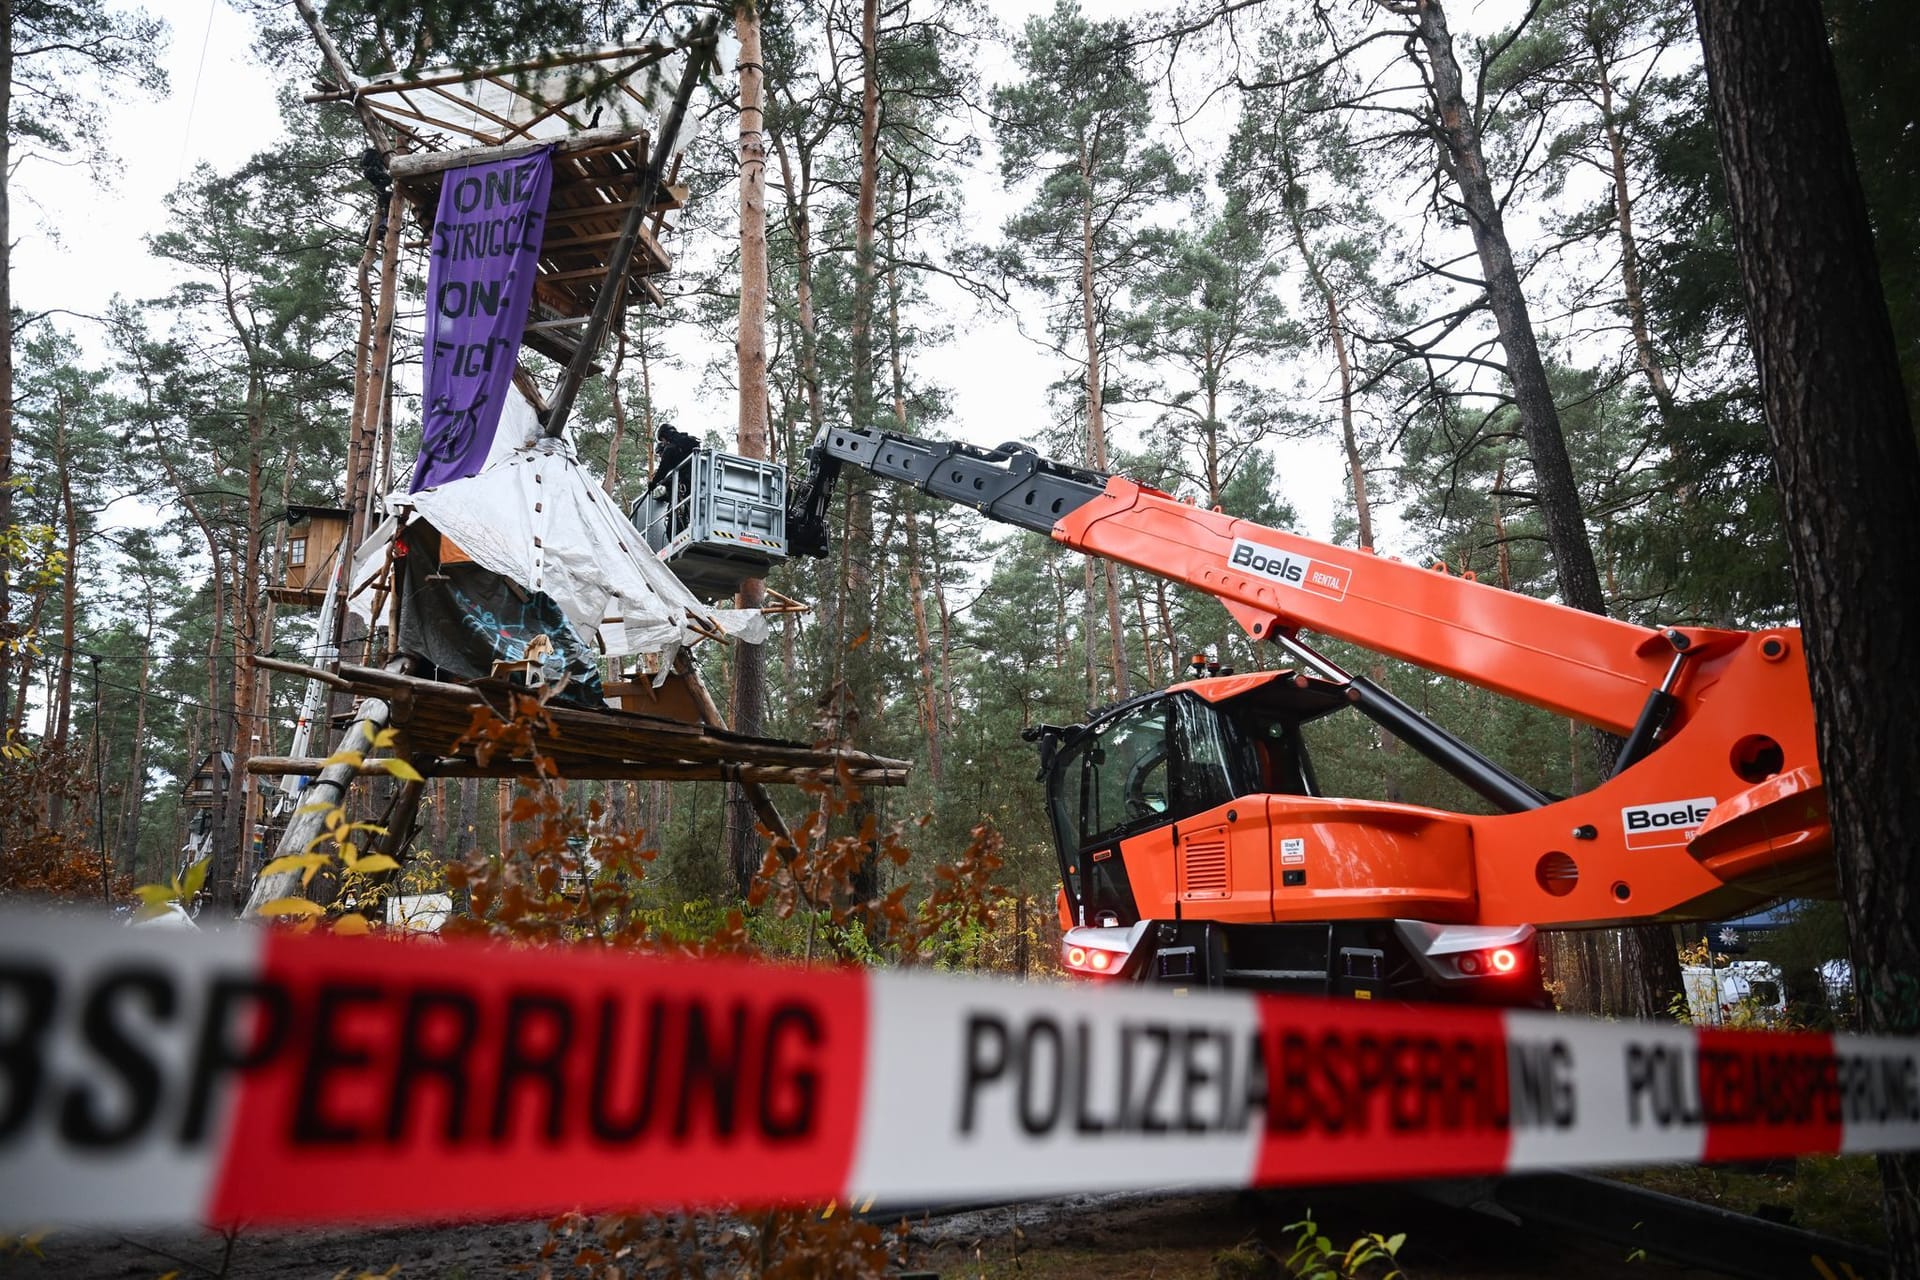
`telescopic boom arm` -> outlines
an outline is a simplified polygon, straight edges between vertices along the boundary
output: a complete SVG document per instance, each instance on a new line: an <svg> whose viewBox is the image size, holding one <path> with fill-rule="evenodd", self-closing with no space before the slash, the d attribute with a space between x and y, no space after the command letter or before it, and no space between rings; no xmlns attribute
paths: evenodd
<svg viewBox="0 0 1920 1280"><path fill-rule="evenodd" d="M1049 461L1022 444L986 449L871 430L828 428L815 442L789 510L789 539L796 554L826 555L826 505L840 468L849 464L1050 537L1074 549L1135 567L1219 598L1251 637L1278 642L1342 680L1364 711L1402 737L1438 730L1377 686L1334 668L1297 640L1301 630L1334 636L1627 738L1615 774L1578 798L1557 802L1466 752L1446 766L1502 810L1529 863L1610 831L1629 849L1637 812L1709 801L1712 818L1688 825L1683 842L1715 880L1674 887L1644 911L1650 917L1735 878L1751 883L1753 901L1826 878L1830 836L1814 747L1811 704L1797 627L1752 632L1690 627L1652 629L1500 589L1450 572L1319 542L1197 506L1138 482ZM1624 874L1610 886L1582 881L1567 909L1577 916L1589 891L1613 895L1589 920L1640 914L1621 907L1638 892ZM1535 815L1552 815L1521 836ZM1482 882L1484 897L1501 890Z"/></svg>

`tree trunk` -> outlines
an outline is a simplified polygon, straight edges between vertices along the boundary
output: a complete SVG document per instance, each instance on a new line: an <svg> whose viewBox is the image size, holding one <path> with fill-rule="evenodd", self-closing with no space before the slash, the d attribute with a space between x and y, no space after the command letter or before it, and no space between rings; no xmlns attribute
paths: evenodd
<svg viewBox="0 0 1920 1280"><path fill-rule="evenodd" d="M61 579L61 642L56 667L58 673L49 701L51 739L56 750L64 750L70 738L74 655L77 632L77 578L79 570L79 534L76 504L74 499L66 423L68 407L63 400L58 409L56 456L60 489L61 519L65 529L64 564ZM56 797L52 826L61 827L60 802Z"/></svg>
<svg viewBox="0 0 1920 1280"><path fill-rule="evenodd" d="M607 375L607 386L613 418L613 427L609 438L606 464L602 482L603 492L611 496L616 492L618 458L627 423L627 415L620 387L620 381L628 346L625 324L616 329L616 353Z"/></svg>
<svg viewBox="0 0 1920 1280"><path fill-rule="evenodd" d="M921 728L926 737L929 779L937 790L942 783L943 769L938 691L933 672L931 637L923 585L919 528L921 515L915 493L902 493L901 504L906 533L907 577L908 594L914 628L915 650L919 682L915 692ZM904 385L899 309L899 290L896 272L889 266L888 285L889 352L895 425L903 433L911 434ZM892 237L890 232L889 243L891 259Z"/></svg>
<svg viewBox="0 0 1920 1280"><path fill-rule="evenodd" d="M941 553L941 542L938 515L930 516L928 526L935 607L939 621L940 690L942 711L946 723L952 723L955 712L951 655L952 650L953 619L947 603L944 588L946 562Z"/></svg>
<svg viewBox="0 0 1920 1280"><path fill-rule="evenodd" d="M227 833L225 857L217 857L208 879L215 902L234 905L251 877L248 810L252 784L245 765L252 754L259 720L254 715L256 671L251 661L261 635L260 583L261 529L264 521L262 459L264 436L265 390L256 374L250 379L248 403L247 505L243 547L236 566L236 599L234 625L233 761L223 819Z"/></svg>
<svg viewBox="0 0 1920 1280"><path fill-rule="evenodd" d="M872 318L876 281L874 245L879 164L878 147L879 93L877 54L877 0L862 0L862 59L863 65L860 163L855 230L855 281L850 336L853 385L851 389L855 429L869 429L872 424L873 389Z"/></svg>
<svg viewBox="0 0 1920 1280"><path fill-rule="evenodd" d="M1088 558L1083 565L1084 584L1082 625L1086 688L1089 709L1102 703L1097 661L1097 606L1096 571L1092 557Z"/></svg>
<svg viewBox="0 0 1920 1280"><path fill-rule="evenodd" d="M764 83L759 16L752 0L746 0L734 10L739 52L740 115L739 119L741 272L738 337L738 450L743 457L768 458L766 316L768 297L765 185ZM745 899L763 853L751 800L742 784L729 783L727 793L724 843L736 892ZM738 733L759 736L763 731L766 696L766 660L763 646L735 643L732 648L733 668L731 726ZM738 608L757 609L766 601L764 581L750 578L740 586Z"/></svg>
<svg viewBox="0 0 1920 1280"><path fill-rule="evenodd" d="M1599 614L1607 611L1558 414L1485 160L1479 130L1465 92L1442 6L1435 0L1421 0L1417 33L1428 54L1442 147L1441 164L1459 190L1478 255L1536 479L1537 498L1552 549L1563 599L1570 606Z"/></svg>
<svg viewBox="0 0 1920 1280"><path fill-rule="evenodd" d="M1427 53L1438 120L1442 168L1457 186L1475 245L1534 472L1536 496L1554 558L1562 599L1568 606L1603 615L1607 609L1563 433L1483 152L1478 125L1466 96L1442 5L1436 0L1420 0L1415 31ZM1669 933L1651 925L1627 931L1627 969L1640 990L1629 1004L1659 1017L1680 987L1679 965ZM1619 744L1609 735L1595 730L1593 736L1602 774L1609 772Z"/></svg>
<svg viewBox="0 0 1920 1280"><path fill-rule="evenodd" d="M477 819L479 780L478 776L461 779L457 825L454 850L455 860L465 860L473 853L477 842Z"/></svg>
<svg viewBox="0 0 1920 1280"><path fill-rule="evenodd" d="M798 180L782 139L776 136L771 141L781 166L789 232L792 236L795 271L795 303L800 334L799 362L812 436L817 436L824 423L824 410L817 359L817 328L813 300L813 267L810 230L811 155L804 147L799 148Z"/></svg>
<svg viewBox="0 0 1920 1280"><path fill-rule="evenodd" d="M1324 291L1329 320L1330 338L1335 351L1340 381L1340 395L1342 442L1348 465L1355 506L1359 547L1368 552L1375 548L1365 471L1353 420L1353 390L1349 352L1336 295L1329 285Z"/></svg>
<svg viewBox="0 0 1920 1280"><path fill-rule="evenodd" d="M10 532L13 521L14 372L11 294L11 261L10 186L14 168L11 156L11 113L15 23L14 0L0 0L0 536ZM11 567L0 563L0 737L12 723L10 678L17 635L11 627ZM8 843L7 830L12 824L0 823L0 856L4 856Z"/></svg>
<svg viewBox="0 0 1920 1280"><path fill-rule="evenodd" d="M136 698L134 727L131 745L131 757L121 804L120 852L119 865L132 875L136 884L143 883L138 864L141 807L144 798L145 768L144 758L147 710L154 635L156 628L152 594L149 586L146 602L147 619Z"/></svg>
<svg viewBox="0 0 1920 1280"><path fill-rule="evenodd" d="M1101 337L1095 302L1094 211L1090 196L1082 201L1082 246L1081 279L1082 324L1086 350L1085 385L1090 465L1103 472L1110 469L1104 424ZM1101 570L1105 590L1115 696L1119 701L1131 697L1125 634L1120 607L1117 565L1111 560L1102 559ZM1096 705L1100 700L1093 674L1093 605L1090 598L1088 609L1089 678L1094 687L1089 696ZM1088 193L1092 190L1091 158L1084 142L1080 150L1082 178Z"/></svg>
<svg viewBox="0 0 1920 1280"><path fill-rule="evenodd" d="M1590 41L1601 100L1602 125L1608 144L1615 205L1617 234L1621 247L1621 265L1623 293L1637 360L1651 390L1663 421L1672 424L1675 405L1673 394L1653 348L1641 281L1639 253L1633 225L1633 208L1628 181L1625 140L1614 104L1610 67L1597 37Z"/></svg>
<svg viewBox="0 0 1920 1280"><path fill-rule="evenodd" d="M853 417L856 428L874 426L873 302L876 285L875 240L879 158L880 93L877 38L878 0L862 0L862 82L861 153L856 214L854 302L850 330ZM846 486L849 529L845 555L849 565L844 629L852 634L842 640L845 649L860 649L870 641L877 603L869 586L868 567L876 556L872 533L871 487L857 481ZM870 647L842 667L847 673L842 710L855 709L852 725L842 724L840 738L852 747L864 745L870 731L856 710L871 703L868 673L873 669ZM879 866L870 848L850 881L854 898L871 901L879 892ZM858 831L872 811L872 801L864 796L849 807L848 818Z"/></svg>
<svg viewBox="0 0 1920 1280"><path fill-rule="evenodd" d="M1855 978L1867 1032L1913 1036L1920 1026L1920 914L1920 790L1920 738L1910 727L1919 701L1908 660L1920 638L1920 602L1910 550L1920 536L1920 460L1820 7L1814 0L1695 0L1727 183L1751 333L1784 506ZM1920 1275L1920 1153L1881 1156L1892 1275Z"/></svg>

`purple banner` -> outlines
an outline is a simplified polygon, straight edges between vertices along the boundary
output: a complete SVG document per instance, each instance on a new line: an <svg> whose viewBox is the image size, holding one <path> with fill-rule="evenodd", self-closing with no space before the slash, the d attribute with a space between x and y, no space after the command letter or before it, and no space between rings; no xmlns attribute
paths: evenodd
<svg viewBox="0 0 1920 1280"><path fill-rule="evenodd" d="M431 249L424 342L424 404L422 445L410 489L414 491L478 473L484 466L496 430L528 316L552 180L551 147L527 155L447 171L442 184Z"/></svg>

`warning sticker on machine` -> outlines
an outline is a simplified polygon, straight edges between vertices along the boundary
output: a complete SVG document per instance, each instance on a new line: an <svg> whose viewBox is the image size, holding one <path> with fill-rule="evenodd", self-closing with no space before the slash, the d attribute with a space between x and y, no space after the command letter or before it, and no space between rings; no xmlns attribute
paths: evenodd
<svg viewBox="0 0 1920 1280"><path fill-rule="evenodd" d="M1282 864L1287 865L1299 865L1305 863L1305 843L1303 838L1286 838L1281 841Z"/></svg>
<svg viewBox="0 0 1920 1280"><path fill-rule="evenodd" d="M1241 539L1235 539L1229 559L1230 565L1282 584L1299 588L1336 600L1345 599L1350 581L1350 570L1322 561Z"/></svg>
<svg viewBox="0 0 1920 1280"><path fill-rule="evenodd" d="M1644 849L1685 845L1693 831L1705 822L1718 802L1714 796L1624 807L1621 812L1626 846L1630 849Z"/></svg>

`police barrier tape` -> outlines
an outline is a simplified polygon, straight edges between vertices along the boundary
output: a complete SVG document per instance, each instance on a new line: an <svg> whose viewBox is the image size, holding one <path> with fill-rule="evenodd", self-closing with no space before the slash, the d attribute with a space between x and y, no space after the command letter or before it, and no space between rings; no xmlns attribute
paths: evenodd
<svg viewBox="0 0 1920 1280"><path fill-rule="evenodd" d="M0 1229L46 1224L301 1223L535 1216L564 1210L843 1200L1037 1196L1090 1190L1432 1177L1528 1169L1920 1148L1920 1041L1595 1023L1550 1014L995 981L456 943L435 945L239 929L199 935L129 930L95 918L0 912Z"/></svg>

